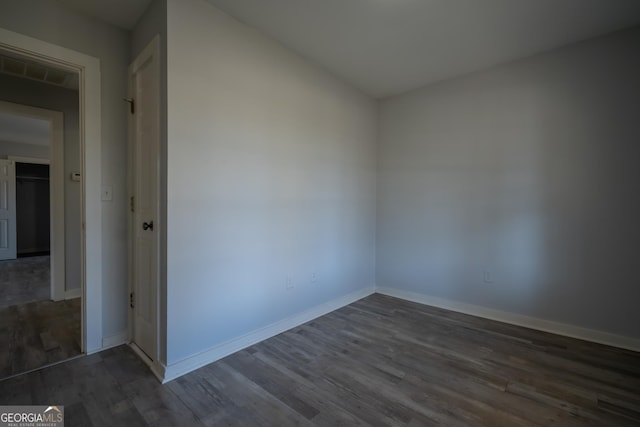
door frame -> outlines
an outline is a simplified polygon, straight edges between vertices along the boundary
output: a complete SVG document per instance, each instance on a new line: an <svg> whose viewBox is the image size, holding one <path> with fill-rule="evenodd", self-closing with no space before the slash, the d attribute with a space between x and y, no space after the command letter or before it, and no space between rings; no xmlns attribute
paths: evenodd
<svg viewBox="0 0 640 427"><path fill-rule="evenodd" d="M18 33L0 27L0 49L19 54L40 62L48 63L54 66L79 73L79 93L81 172L82 239L81 246L81 287L82 291L81 350L88 354L101 350L103 346L102 319L102 221L101 188L102 173L101 168L101 104L100 59L73 50Z"/></svg>
<svg viewBox="0 0 640 427"><path fill-rule="evenodd" d="M64 144L63 113L56 111L20 104L8 102L0 100L0 112L26 117L36 118L49 121L50 125L49 138L49 159L13 156L9 155L8 159L18 163L48 164L50 168L50 181L49 185L50 205L50 251L51 255L50 264L50 296L53 301L58 301L66 299L65 272L65 231L64 192Z"/></svg>
<svg viewBox="0 0 640 427"><path fill-rule="evenodd" d="M155 112L158 139L158 158L154 159L157 166L156 183L157 181L156 209L154 223L154 228L156 235L156 280L154 292L153 310L154 326L154 355L148 355L134 342L135 332L135 315L134 310L131 306L128 311L129 335L129 342L131 347L151 369L160 380L163 369L160 360L160 288L159 284L160 278L160 233L162 229L160 210L160 156L161 118L159 104ZM143 63L151 56L156 58L155 64L157 75L157 99L161 101L160 35L156 35L128 66L128 96L133 99L133 83L132 78L133 70ZM128 175L129 202L136 196L136 165L137 159L136 155L135 118L134 114L129 114ZM129 255L128 259L129 269L129 288L130 295L135 291L136 234L135 214L130 204L129 209L128 233Z"/></svg>

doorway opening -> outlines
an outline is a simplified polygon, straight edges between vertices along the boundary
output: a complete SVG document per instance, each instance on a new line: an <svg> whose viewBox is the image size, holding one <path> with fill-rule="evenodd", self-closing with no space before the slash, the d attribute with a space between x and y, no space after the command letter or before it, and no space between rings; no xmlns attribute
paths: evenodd
<svg viewBox="0 0 640 427"><path fill-rule="evenodd" d="M50 222L51 218L50 211L50 168L48 163L34 162L26 161L16 161L16 202L17 258L38 257L50 258L51 251L50 246L50 235L51 231Z"/></svg>
<svg viewBox="0 0 640 427"><path fill-rule="evenodd" d="M100 195L102 174L101 155L101 93L100 62L98 58L42 40L0 28L0 49L7 52L16 53L60 69L74 72L78 74L79 110L80 173L78 177L80 187L81 209L79 214L81 225L81 236L79 260L81 268L80 283L80 292L82 296L81 323L81 348L84 353L89 354L99 351L109 344L103 339L102 274L102 216ZM57 276L58 272L54 270L53 277Z"/></svg>
<svg viewBox="0 0 640 427"><path fill-rule="evenodd" d="M81 249L82 233L81 212L82 190L78 182L64 178L76 176L68 171L79 171L81 167L79 128L80 102L77 72L63 70L13 52L1 50L0 55L0 199L0 314L6 333L0 336L0 378L11 376L74 357L82 354L82 276Z"/></svg>
<svg viewBox="0 0 640 427"><path fill-rule="evenodd" d="M5 226L0 233L15 233L16 249L16 256L12 259L6 259L0 262L0 270L3 274L2 283L0 287L3 297L0 303L1 308L53 299L54 293L51 288L54 282L50 279L51 265L51 233L49 161L43 159L42 162L33 163L15 162L15 194L7 197L15 197L15 207L16 213L15 230L6 230ZM4 152L0 143L0 153Z"/></svg>

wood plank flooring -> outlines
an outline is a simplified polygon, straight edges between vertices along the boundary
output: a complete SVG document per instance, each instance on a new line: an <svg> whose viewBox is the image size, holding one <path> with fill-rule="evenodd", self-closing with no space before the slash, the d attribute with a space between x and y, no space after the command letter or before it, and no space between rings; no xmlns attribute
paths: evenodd
<svg viewBox="0 0 640 427"><path fill-rule="evenodd" d="M71 358L81 354L80 331L81 300L77 299L57 302L50 301L50 255L43 255L0 261L0 379Z"/></svg>
<svg viewBox="0 0 640 427"><path fill-rule="evenodd" d="M477 318L404 301L376 294L246 349L162 386L128 347L123 346L0 382L0 404L65 404L66 426L148 425L157 426L423 426L640 426L640 354Z"/></svg>
<svg viewBox="0 0 640 427"><path fill-rule="evenodd" d="M0 309L6 308L12 306L26 304L32 302L50 300L50 256L39 256L20 258L13 260L6 260L0 261Z"/></svg>
<svg viewBox="0 0 640 427"><path fill-rule="evenodd" d="M0 379L6 377L72 358L81 354L81 321L81 298L55 302L51 301L41 301L7 307L0 309Z"/></svg>

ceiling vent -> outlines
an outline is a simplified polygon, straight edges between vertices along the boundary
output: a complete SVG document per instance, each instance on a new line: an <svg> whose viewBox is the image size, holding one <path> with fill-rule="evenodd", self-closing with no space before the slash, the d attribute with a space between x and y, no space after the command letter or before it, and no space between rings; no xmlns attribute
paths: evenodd
<svg viewBox="0 0 640 427"><path fill-rule="evenodd" d="M61 87L73 90L78 90L79 84L78 74L73 72L52 67L48 65L14 56L10 56L6 53L0 53L0 73L11 75Z"/></svg>

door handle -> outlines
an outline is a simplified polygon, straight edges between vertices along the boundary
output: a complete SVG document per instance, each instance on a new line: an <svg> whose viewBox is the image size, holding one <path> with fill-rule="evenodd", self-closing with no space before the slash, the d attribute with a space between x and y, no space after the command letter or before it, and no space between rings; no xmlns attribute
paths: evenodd
<svg viewBox="0 0 640 427"><path fill-rule="evenodd" d="M148 222L150 223L144 222L142 225L143 230L153 230L153 221Z"/></svg>

